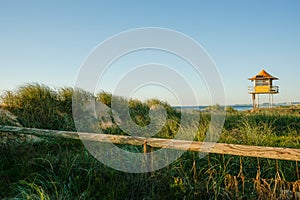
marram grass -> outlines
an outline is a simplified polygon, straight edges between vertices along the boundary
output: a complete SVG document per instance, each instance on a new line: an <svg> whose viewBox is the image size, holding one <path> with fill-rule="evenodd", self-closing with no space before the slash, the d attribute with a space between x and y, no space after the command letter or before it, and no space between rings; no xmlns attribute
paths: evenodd
<svg viewBox="0 0 300 200"><path fill-rule="evenodd" d="M152 199L289 199L298 198L300 193L300 179L298 162L225 155L209 154L200 159L197 153L187 152L179 159L167 167L152 173L142 174L133 174L121 172L107 167L93 157L89 153L79 141L61 139L43 138L37 140L19 139L14 136L7 139L7 135L2 133L0 145L0 199ZM76 130L72 118L72 96L75 90L71 88L54 89L38 84L29 84L12 91L8 91L0 97L3 103L2 108L5 112L0 118L0 125L19 125L29 127L44 128L62 130ZM299 107L268 110L259 110L255 112L240 112L227 108L227 114L226 119L219 142L253 145L300 148L299 136L300 126ZM137 124L144 126L149 122L149 109L159 103L167 110L167 122L161 131L154 136L158 137L173 138L178 128L181 114L166 103L155 100L144 102L136 100L130 100L120 97L113 97L122 102L129 102L130 108L130 115ZM207 131L210 119L209 113L192 112L191 114L200 115L198 130L195 140L202 141ZM112 96L108 93L102 92L95 96L96 100L105 103L109 108ZM125 134L116 125L102 131L106 133L117 134ZM122 149L135 152L142 152L142 148L122 145ZM91 99L91 94L83 92L79 94ZM191 124L191 128L195 128L195 124ZM189 134L188 128L185 134Z"/></svg>

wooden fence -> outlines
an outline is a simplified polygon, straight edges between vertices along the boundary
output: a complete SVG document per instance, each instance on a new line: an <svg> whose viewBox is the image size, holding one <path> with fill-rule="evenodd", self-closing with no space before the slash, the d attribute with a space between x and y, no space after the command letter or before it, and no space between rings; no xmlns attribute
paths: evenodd
<svg viewBox="0 0 300 200"><path fill-rule="evenodd" d="M150 138L118 135L102 134L91 133L75 132L65 131L49 130L30 128L18 127L4 126L0 126L0 132L6 132L16 134L22 134L39 136L56 137L60 137L72 139L78 139L83 138L87 140L102 142L110 142L116 144L141 145L147 145L154 148L165 148L198 152L214 153L219 154L227 154L241 156L247 156L254 157L275 159L284 160L291 160L300 161L300 149L284 148L273 147L255 146L233 144L217 143L200 142L192 141L170 139L154 138Z"/></svg>

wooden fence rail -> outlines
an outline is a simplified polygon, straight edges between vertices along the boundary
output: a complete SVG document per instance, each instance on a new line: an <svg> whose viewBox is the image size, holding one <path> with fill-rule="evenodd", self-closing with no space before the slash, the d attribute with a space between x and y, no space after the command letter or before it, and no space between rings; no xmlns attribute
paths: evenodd
<svg viewBox="0 0 300 200"><path fill-rule="evenodd" d="M78 139L83 138L87 140L102 142L110 142L116 144L141 145L146 144L151 147L158 148L165 148L198 152L214 153L219 154L227 154L241 156L245 156L265 158L284 160L291 160L300 161L300 149L284 148L273 147L255 146L233 144L217 143L200 142L192 141L170 139L154 138L150 138L131 136L116 135L104 134L90 133L76 132L65 131L49 130L30 128L18 127L4 126L0 126L0 132L7 132L17 134L23 134L39 136L56 137L60 137L72 139Z"/></svg>

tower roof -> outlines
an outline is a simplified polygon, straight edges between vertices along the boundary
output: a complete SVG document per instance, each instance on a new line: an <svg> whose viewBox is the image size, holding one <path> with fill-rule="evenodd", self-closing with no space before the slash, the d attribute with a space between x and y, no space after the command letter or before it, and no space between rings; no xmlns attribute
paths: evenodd
<svg viewBox="0 0 300 200"><path fill-rule="evenodd" d="M251 80L253 80L251 81L258 79L265 79L278 80L278 78L273 76L268 73L263 69L258 73L258 74L248 79Z"/></svg>

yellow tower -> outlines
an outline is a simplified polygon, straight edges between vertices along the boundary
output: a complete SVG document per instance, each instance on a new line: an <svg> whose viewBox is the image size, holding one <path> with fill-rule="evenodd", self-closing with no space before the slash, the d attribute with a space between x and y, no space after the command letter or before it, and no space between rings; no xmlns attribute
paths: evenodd
<svg viewBox="0 0 300 200"><path fill-rule="evenodd" d="M248 79L254 82L254 86L249 86L248 89L249 93L252 94L253 108L259 107L259 94L269 94L269 107L272 107L273 103L273 94L275 94L279 93L279 87L272 84L273 80L278 80L278 78L273 76L268 73L263 69L256 75L251 78ZM256 93L257 95L257 104L256 101Z"/></svg>

